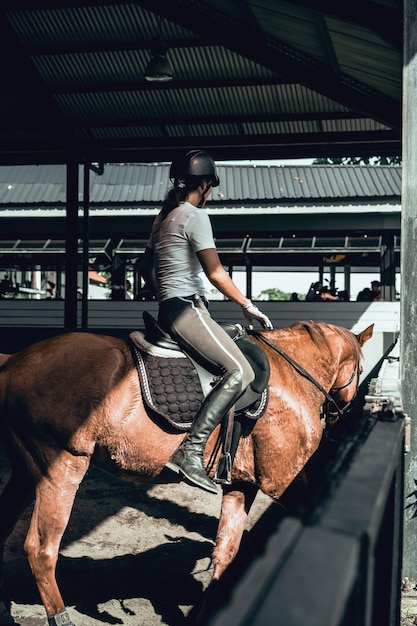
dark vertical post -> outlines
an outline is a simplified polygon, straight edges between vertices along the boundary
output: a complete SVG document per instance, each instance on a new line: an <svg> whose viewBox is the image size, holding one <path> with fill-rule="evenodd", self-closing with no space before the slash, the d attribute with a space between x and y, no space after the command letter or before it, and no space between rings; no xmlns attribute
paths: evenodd
<svg viewBox="0 0 417 626"><path fill-rule="evenodd" d="M336 287L336 269L334 265L331 265L330 268L330 289L333 293L335 291Z"/></svg>
<svg viewBox="0 0 417 626"><path fill-rule="evenodd" d="M112 240L113 251L111 267L111 282L112 288L111 295L111 299L119 301L126 299L125 295L126 287L126 261L119 254L114 251L118 243L117 239Z"/></svg>
<svg viewBox="0 0 417 626"><path fill-rule="evenodd" d="M79 186L78 173L78 163L72 162L67 164L67 179L66 183L67 201L66 228L66 248L65 271L65 296L64 319L64 325L66 329L75 329L77 326L77 282L78 260L78 190Z"/></svg>
<svg viewBox="0 0 417 626"><path fill-rule="evenodd" d="M56 269L56 298L61 300L62 298L62 263L60 260L57 264Z"/></svg>
<svg viewBox="0 0 417 626"><path fill-rule="evenodd" d="M390 233L385 233L382 238L381 257L380 265L381 275L381 298L386 301L395 301L395 257L394 234Z"/></svg>
<svg viewBox="0 0 417 626"><path fill-rule="evenodd" d="M83 329L88 329L88 293L89 279L88 275L89 265L89 213L90 191L90 168L88 163L84 163L83 191L83 231L82 235L83 241L82 286L82 304L81 325Z"/></svg>
<svg viewBox="0 0 417 626"><path fill-rule="evenodd" d="M140 300L141 283L141 279L138 262L133 263L133 287L132 285L133 293L133 299L136 300Z"/></svg>
<svg viewBox="0 0 417 626"><path fill-rule="evenodd" d="M417 96L417 0L404 0L404 65L403 148L401 248L401 329L400 334L401 348L400 365L401 391L404 410L411 418L411 448L406 458L405 485L405 500L408 505L407 496L416 490L417 470L417 387L416 381L417 361L417 234L417 161L416 157L417 145L417 108L415 104ZM403 571L405 576L417 579L417 524L415 519L411 519L412 513L408 509L405 516L404 533L404 556Z"/></svg>
<svg viewBox="0 0 417 626"><path fill-rule="evenodd" d="M349 299L354 299L352 298L351 289L351 266L349 265L345 265L344 268L344 289L349 295Z"/></svg>
<svg viewBox="0 0 417 626"><path fill-rule="evenodd" d="M247 298L252 299L252 264L249 256L247 252L247 249L250 243L251 239L247 236L244 241L242 248L242 252L245 263L246 273L246 292L245 294Z"/></svg>
<svg viewBox="0 0 417 626"><path fill-rule="evenodd" d="M252 294L252 266L250 263L246 268L246 294L247 298L252 299L253 295Z"/></svg>

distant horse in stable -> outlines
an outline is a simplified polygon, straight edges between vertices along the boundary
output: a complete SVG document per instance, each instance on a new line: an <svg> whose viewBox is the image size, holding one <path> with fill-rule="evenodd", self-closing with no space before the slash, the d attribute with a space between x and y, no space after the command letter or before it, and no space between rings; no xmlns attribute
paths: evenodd
<svg viewBox="0 0 417 626"><path fill-rule="evenodd" d="M24 547L50 626L72 623L57 585L55 573L61 539L68 523L77 490L91 462L120 477L146 484L172 482L179 479L163 467L185 436L185 431L163 423L157 410L152 412L145 397L151 389L143 386L138 371L139 348L133 349L130 341L98 334L76 332L62 334L39 342L14 355L0 354L0 415L1 435L11 460L11 477L0 497L0 557L7 539L25 508L34 501L33 513ZM361 370L361 347L372 336L373 326L356 335L344 328L324 323L299 322L288 328L259 332L249 330L245 340L260 352L267 363L268 374L265 387L263 414L249 417L236 411L235 420L242 424L231 470L223 481L223 495L217 536L213 553L213 581L217 581L237 554L249 511L259 489L276 500L280 497L316 451L322 438L324 428L321 409L325 403L333 404L332 415L341 414L355 396ZM223 455L219 440L220 425L212 435L206 447L205 460L210 476L215 474L213 459ZM5 606L0 600L0 608L5 615Z"/></svg>

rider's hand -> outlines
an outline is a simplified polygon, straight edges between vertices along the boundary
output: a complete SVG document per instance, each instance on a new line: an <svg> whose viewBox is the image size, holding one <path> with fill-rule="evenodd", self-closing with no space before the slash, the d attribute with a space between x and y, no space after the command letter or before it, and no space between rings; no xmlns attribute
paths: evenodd
<svg viewBox="0 0 417 626"><path fill-rule="evenodd" d="M264 314L250 301L249 304L242 307L243 313L245 318L250 321L253 319L255 319L259 321L264 329L272 330L273 326L269 318Z"/></svg>

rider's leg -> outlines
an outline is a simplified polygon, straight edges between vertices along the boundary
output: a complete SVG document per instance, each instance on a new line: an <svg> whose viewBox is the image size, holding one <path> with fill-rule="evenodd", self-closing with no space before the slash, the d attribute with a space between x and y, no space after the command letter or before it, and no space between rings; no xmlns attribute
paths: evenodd
<svg viewBox="0 0 417 626"><path fill-rule="evenodd" d="M202 459L206 442L211 433L226 413L234 404L254 378L253 370L239 348L226 332L211 317L202 300L191 298L176 298L160 306L160 320L163 326L168 329L181 346L197 361L211 371L221 376L220 380L203 402L195 417L191 429L183 443L166 466L177 472L182 472L191 483L216 494L217 489L204 470Z"/></svg>
<svg viewBox="0 0 417 626"><path fill-rule="evenodd" d="M203 455L206 443L210 435L222 418L240 396L242 392L242 377L240 372L236 370L224 375L205 399L196 415L188 435L166 465L170 469L178 473L180 472L193 484L212 493L217 493L217 489L214 483L208 478L203 465Z"/></svg>

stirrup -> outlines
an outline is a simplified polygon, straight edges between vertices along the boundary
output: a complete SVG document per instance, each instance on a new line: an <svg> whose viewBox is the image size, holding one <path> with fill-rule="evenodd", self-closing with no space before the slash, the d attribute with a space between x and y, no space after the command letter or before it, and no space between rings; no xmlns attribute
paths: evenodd
<svg viewBox="0 0 417 626"><path fill-rule="evenodd" d="M230 452L222 455L219 461L215 475L213 481L218 484L226 485L230 485L232 483L231 478L232 460Z"/></svg>

